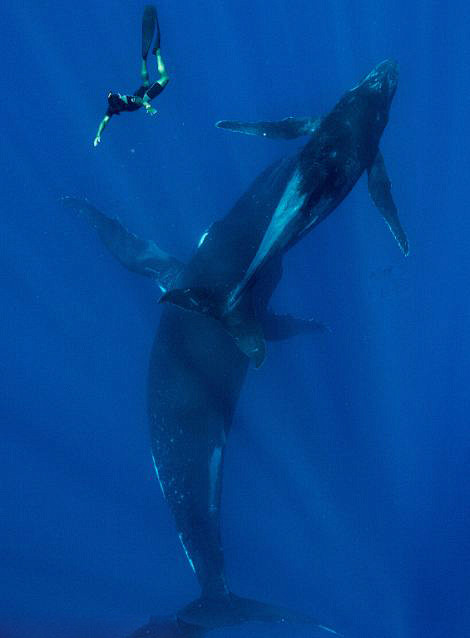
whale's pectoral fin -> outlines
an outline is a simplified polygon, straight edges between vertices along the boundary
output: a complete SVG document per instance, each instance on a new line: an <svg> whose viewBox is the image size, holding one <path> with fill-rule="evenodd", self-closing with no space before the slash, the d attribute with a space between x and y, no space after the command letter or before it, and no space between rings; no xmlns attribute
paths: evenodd
<svg viewBox="0 0 470 638"><path fill-rule="evenodd" d="M265 359L266 349L262 326L255 315L251 297L249 293L244 296L234 309L228 313L224 313L225 307L223 301L217 301L208 289L195 287L183 289L172 289L161 296L160 303L168 302L190 311L196 312L220 321L224 328L234 339L239 349L251 359L257 368L261 366Z"/></svg>
<svg viewBox="0 0 470 638"><path fill-rule="evenodd" d="M118 221L107 216L87 201L71 197L64 197L62 200L63 204L86 216L98 233L99 237L114 257L118 259L126 268L132 271L149 277L155 280L163 291L167 290L184 267L183 264L163 251L151 240L144 240L131 233Z"/></svg>
<svg viewBox="0 0 470 638"><path fill-rule="evenodd" d="M261 322L266 341L279 341L302 334L323 333L331 331L325 324L312 319L303 319L288 315L278 315L271 312L268 312L262 317Z"/></svg>
<svg viewBox="0 0 470 638"><path fill-rule="evenodd" d="M279 121L270 121L248 122L234 121L226 120L218 121L214 126L236 132L270 138L285 139L292 139L306 135L311 135L319 125L321 117L288 117Z"/></svg>
<svg viewBox="0 0 470 638"><path fill-rule="evenodd" d="M399 219L397 210L391 192L391 183L388 176L382 154L379 150L374 161L368 170L368 181L369 191L373 201L381 213L398 243L404 254L408 256L409 250L409 246L407 238Z"/></svg>
<svg viewBox="0 0 470 638"><path fill-rule="evenodd" d="M229 594L228 596L213 599L201 598L189 604L177 613L177 618L192 626L200 627L208 631L218 628L234 626L249 622L262 622L274 624L303 624L311 626L315 631L315 636L326 635L340 635L334 630L324 625L319 624L317 620L307 615L258 601Z"/></svg>

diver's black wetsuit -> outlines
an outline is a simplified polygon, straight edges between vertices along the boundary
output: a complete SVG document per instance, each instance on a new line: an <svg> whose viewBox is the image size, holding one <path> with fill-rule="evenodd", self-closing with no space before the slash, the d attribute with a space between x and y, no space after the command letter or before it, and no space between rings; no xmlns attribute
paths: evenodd
<svg viewBox="0 0 470 638"><path fill-rule="evenodd" d="M163 86L157 81L147 88L145 85L141 85L132 95L121 95L119 101L117 100L112 104L110 103L106 112L107 116L118 115L124 111L131 112L140 109L143 105L142 99L147 93L147 97L151 100L160 94L164 90L165 86ZM137 100L134 98L141 98Z"/></svg>

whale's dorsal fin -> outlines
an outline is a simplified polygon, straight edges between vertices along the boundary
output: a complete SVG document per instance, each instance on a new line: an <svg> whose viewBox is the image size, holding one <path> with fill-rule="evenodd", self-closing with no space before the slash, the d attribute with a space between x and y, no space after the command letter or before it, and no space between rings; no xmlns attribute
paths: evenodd
<svg viewBox="0 0 470 638"><path fill-rule="evenodd" d="M114 257L118 259L122 265L133 272L147 276L155 280L161 289L165 291L170 287L184 267L182 263L158 248L154 241L142 239L130 232L118 221L109 217L100 211L86 200L69 197L62 198L63 204L86 216L98 233L99 237Z"/></svg>
<svg viewBox="0 0 470 638"><path fill-rule="evenodd" d="M395 238L404 254L408 256L409 250L409 244L405 232L402 227L399 219L397 210L391 192L391 183L387 173L384 160L382 154L379 149L374 161L368 169L368 182L369 192L375 204L381 213Z"/></svg>
<svg viewBox="0 0 470 638"><path fill-rule="evenodd" d="M301 136L313 134L320 122L322 118L309 116L305 117L297 117L293 116L277 121L270 121L248 122L226 120L218 121L214 126L236 132L270 138L285 139L293 139Z"/></svg>

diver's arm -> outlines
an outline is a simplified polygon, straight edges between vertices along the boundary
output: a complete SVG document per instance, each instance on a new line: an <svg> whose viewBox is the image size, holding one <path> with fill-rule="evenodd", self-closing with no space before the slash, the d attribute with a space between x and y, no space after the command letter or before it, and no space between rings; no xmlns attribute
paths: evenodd
<svg viewBox="0 0 470 638"><path fill-rule="evenodd" d="M95 147L100 143L101 139L101 134L104 129L111 118L111 116L107 114L106 114L101 121L98 129L97 134L94 140L94 145Z"/></svg>

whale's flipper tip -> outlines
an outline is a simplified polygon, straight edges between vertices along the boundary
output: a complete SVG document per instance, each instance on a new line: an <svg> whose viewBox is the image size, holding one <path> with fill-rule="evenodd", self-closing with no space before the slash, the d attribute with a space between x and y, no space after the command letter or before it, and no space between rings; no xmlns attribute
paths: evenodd
<svg viewBox="0 0 470 638"><path fill-rule="evenodd" d="M372 199L385 220L404 255L408 257L409 251L409 243L405 232L400 222L397 209L392 196L391 189L391 183L388 176L384 160L382 154L379 150L375 159L368 169L368 175L369 191Z"/></svg>
<svg viewBox="0 0 470 638"><path fill-rule="evenodd" d="M409 256L409 246L408 241L405 236L403 243L399 241L399 243L400 247L405 257Z"/></svg>

